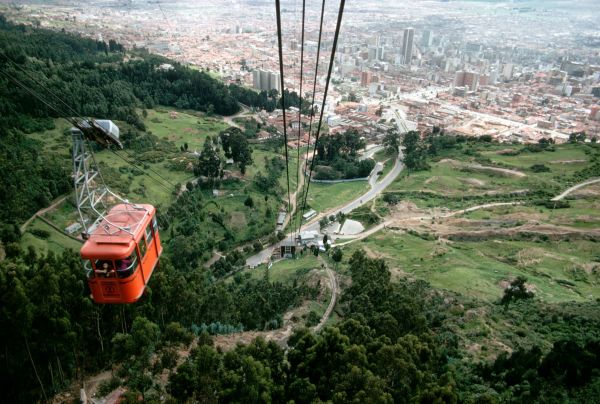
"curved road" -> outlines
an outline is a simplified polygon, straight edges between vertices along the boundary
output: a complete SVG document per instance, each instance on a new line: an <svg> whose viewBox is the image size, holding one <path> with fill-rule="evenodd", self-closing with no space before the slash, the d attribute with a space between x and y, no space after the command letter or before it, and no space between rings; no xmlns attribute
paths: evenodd
<svg viewBox="0 0 600 404"><path fill-rule="evenodd" d="M343 206L332 211L327 212L327 215L335 215L340 212L347 214L374 199L394 181L402 171L404 167L402 163L402 153L399 153L394 166L390 172L379 182L374 182L377 178L377 174L378 170L374 170L374 173L369 182L372 188L360 197ZM267 261L272 254L274 248L279 244L269 247L257 254L250 257L246 260L246 265L253 268ZM302 229L305 231L313 230L320 231L319 219L324 215L323 213L312 219L308 224L303 225ZM290 235L288 233L286 240Z"/></svg>
<svg viewBox="0 0 600 404"><path fill-rule="evenodd" d="M576 185L564 191L564 192L557 196L551 199L551 201L559 201L563 199L571 193L579 189L596 183L600 183L600 178L594 178L596 179L591 179Z"/></svg>
<svg viewBox="0 0 600 404"><path fill-rule="evenodd" d="M371 189L361 196L342 207L337 209L332 212L327 212L328 215L336 215L341 212L342 213L347 214L361 206L369 202L375 198L393 182L403 170L404 166L402 163L402 154L399 154L394 166L390 172L379 182L372 183L372 178L369 183L372 185ZM319 215L308 224L304 226L304 230L315 230L319 232L320 228L318 220L323 215Z"/></svg>

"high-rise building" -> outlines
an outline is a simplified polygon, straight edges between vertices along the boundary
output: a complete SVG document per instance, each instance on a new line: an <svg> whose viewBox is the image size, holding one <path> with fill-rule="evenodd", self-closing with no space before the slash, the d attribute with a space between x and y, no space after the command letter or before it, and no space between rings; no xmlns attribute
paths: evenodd
<svg viewBox="0 0 600 404"><path fill-rule="evenodd" d="M502 70L502 77L506 80L511 80L513 76L514 68L514 64L510 63L506 63L508 64L504 64Z"/></svg>
<svg viewBox="0 0 600 404"><path fill-rule="evenodd" d="M431 30L425 30L422 35L421 44L423 47L428 48L432 46L433 40L433 34Z"/></svg>
<svg viewBox="0 0 600 404"><path fill-rule="evenodd" d="M369 47L369 61L373 61L377 59L378 48L376 47Z"/></svg>
<svg viewBox="0 0 600 404"><path fill-rule="evenodd" d="M263 91L278 90L276 91L281 92L281 88L280 77L279 73L270 72L264 70L258 69L253 71L253 88Z"/></svg>
<svg viewBox="0 0 600 404"><path fill-rule="evenodd" d="M414 28L408 28L404 30L402 52L403 60L403 64L408 65L412 64L412 59L414 39Z"/></svg>
<svg viewBox="0 0 600 404"><path fill-rule="evenodd" d="M477 91L479 84L479 74L472 72L458 71L455 75L454 87L467 87L471 91Z"/></svg>
<svg viewBox="0 0 600 404"><path fill-rule="evenodd" d="M361 87L368 87L372 80L372 73L367 71L365 71L361 73Z"/></svg>
<svg viewBox="0 0 600 404"><path fill-rule="evenodd" d="M593 105L590 112L589 119L594 120L600 120L600 105Z"/></svg>

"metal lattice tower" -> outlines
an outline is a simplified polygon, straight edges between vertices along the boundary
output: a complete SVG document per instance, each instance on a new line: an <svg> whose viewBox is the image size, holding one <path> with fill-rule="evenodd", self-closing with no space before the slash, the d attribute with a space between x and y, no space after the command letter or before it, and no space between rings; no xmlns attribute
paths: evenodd
<svg viewBox="0 0 600 404"><path fill-rule="evenodd" d="M108 204L106 199L110 194L101 176L94 157L89 149L82 131L76 128L72 128L71 132L73 143L73 154L72 152L74 182L77 209L79 214L84 234L89 234L95 229L106 213Z"/></svg>

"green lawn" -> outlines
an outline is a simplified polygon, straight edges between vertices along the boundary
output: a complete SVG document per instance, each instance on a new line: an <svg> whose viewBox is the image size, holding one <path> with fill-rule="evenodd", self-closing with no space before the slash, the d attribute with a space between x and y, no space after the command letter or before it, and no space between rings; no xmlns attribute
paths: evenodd
<svg viewBox="0 0 600 404"><path fill-rule="evenodd" d="M595 267L593 260L597 258L597 244L589 241L553 242L545 242L541 243L526 241L494 240L475 242L454 242L447 244L425 240L409 234L399 234L387 231L378 233L365 240L346 247L345 257L350 257L353 250L365 247L373 254L385 258L393 272L398 276L406 274L429 281L434 287L449 290L487 301L497 301L502 295L502 282L520 275L524 275L535 288L537 297L550 302L573 301L584 301L600 297L600 276L589 269Z"/></svg>
<svg viewBox="0 0 600 404"><path fill-rule="evenodd" d="M329 210L343 205L357 198L361 195L368 191L369 187L367 181L356 181L352 182L331 184L311 183L307 200L307 204L319 213L325 212Z"/></svg>
<svg viewBox="0 0 600 404"><path fill-rule="evenodd" d="M212 137L217 136L223 130L227 129L229 126L218 117L208 117L201 113L187 113L183 111L174 110L170 108L159 108L152 110L148 110L148 116L143 120L148 130L158 137L172 141L178 148L186 143L188 144L188 150L200 152L205 141L208 136ZM171 117L172 112L176 113L176 118Z"/></svg>
<svg viewBox="0 0 600 404"><path fill-rule="evenodd" d="M41 220L37 218L30 223L27 230L23 235L20 244L23 249L27 249L29 246L33 246L38 252L44 254L51 251L57 254L61 253L64 249L71 249L78 251L82 245L82 244L74 240L59 232ZM31 233L30 231L35 229L42 230L49 233L49 237L47 239L43 239Z"/></svg>
<svg viewBox="0 0 600 404"><path fill-rule="evenodd" d="M265 275L265 271L270 271L269 272L269 279L273 282L279 282L291 284L302 275L307 273L314 269L320 269L320 264L315 256L311 254L306 254L302 257L297 259L285 259L277 262L268 270L266 265L262 265L254 269L249 270L254 278L262 279Z"/></svg>

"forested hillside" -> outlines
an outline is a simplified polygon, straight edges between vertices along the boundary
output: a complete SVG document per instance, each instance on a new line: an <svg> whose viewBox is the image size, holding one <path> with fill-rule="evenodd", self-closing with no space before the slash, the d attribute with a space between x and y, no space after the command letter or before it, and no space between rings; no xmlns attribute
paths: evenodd
<svg viewBox="0 0 600 404"><path fill-rule="evenodd" d="M228 87L203 72L191 69L170 60L141 51L125 54L121 45L112 42L108 44L64 33L11 24L0 14L0 122L0 147L3 157L1 164L4 172L11 168L12 175L0 178L0 188L8 191L1 196L3 204L2 218L21 221L40 208L46 206L48 201L65 192L68 176L52 157L39 155L34 151L41 146L35 142L23 139L19 132L28 133L55 128L53 118L79 116L99 117L125 122L141 130L145 129L141 114L143 109L162 105L226 115L239 111L238 99L247 105L274 108L275 103L266 92L259 93L237 86ZM39 175L27 172L19 167L27 167L31 170L43 170L48 176L43 184L39 184ZM21 83L47 101L48 106L16 83ZM19 194L9 191L20 190Z"/></svg>

